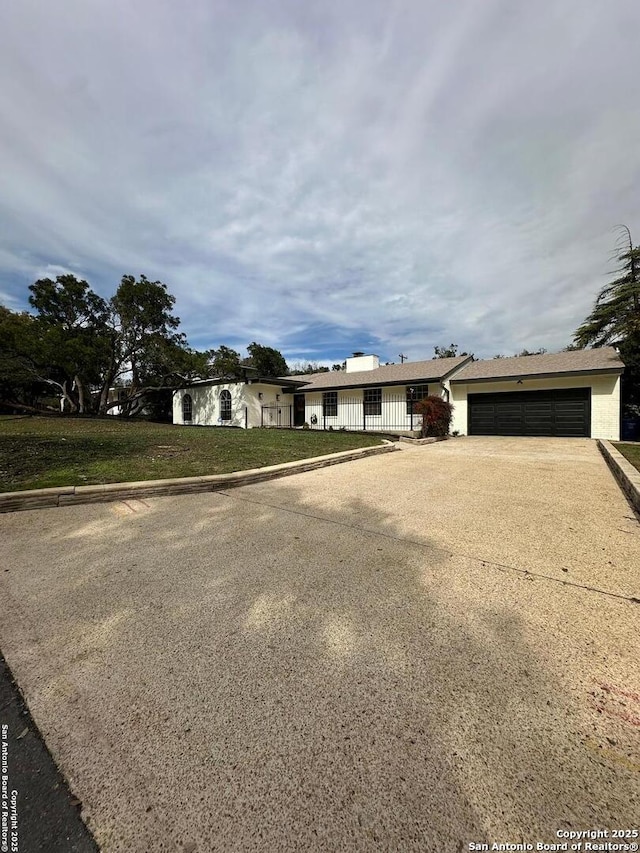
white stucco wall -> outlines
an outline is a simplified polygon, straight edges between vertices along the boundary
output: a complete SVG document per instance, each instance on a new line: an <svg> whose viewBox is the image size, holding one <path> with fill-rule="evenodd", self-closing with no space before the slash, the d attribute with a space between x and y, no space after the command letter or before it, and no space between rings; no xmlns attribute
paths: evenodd
<svg viewBox="0 0 640 853"><path fill-rule="evenodd" d="M288 427L292 410L293 398L292 394L283 394L281 387L256 383L246 386L246 397L249 408L249 427ZM262 393L262 399L258 396ZM261 412L264 406L264 413Z"/></svg>
<svg viewBox="0 0 640 853"><path fill-rule="evenodd" d="M182 401L185 394L190 394L192 399L192 426L228 426L250 428L260 427L264 419L264 426L289 426L291 395L283 395L279 387L258 383L247 384L239 382L225 384L196 386L177 390L173 396L173 424L184 424L183 418ZM228 390L231 394L231 421L220 421L220 395L223 390ZM278 407L270 408L262 412L263 407Z"/></svg>
<svg viewBox="0 0 640 853"><path fill-rule="evenodd" d="M245 423L245 408L246 404L244 390L245 386L241 383L229 383L222 385L205 385L179 389L173 394L173 424L184 424L182 406L183 397L188 393L192 399L192 420L190 424L195 426L212 425L218 425L244 427ZM230 421L220 422L220 394L223 389L231 392L231 412L232 416Z"/></svg>
<svg viewBox="0 0 640 853"><path fill-rule="evenodd" d="M565 389L591 387L591 437L612 440L619 440L620 428L620 375L591 375L585 374L578 376L538 379L524 379L521 385L516 380L484 382L461 384L454 383L450 385L450 401L454 407L451 431L457 431L462 435L467 434L468 422L467 394Z"/></svg>

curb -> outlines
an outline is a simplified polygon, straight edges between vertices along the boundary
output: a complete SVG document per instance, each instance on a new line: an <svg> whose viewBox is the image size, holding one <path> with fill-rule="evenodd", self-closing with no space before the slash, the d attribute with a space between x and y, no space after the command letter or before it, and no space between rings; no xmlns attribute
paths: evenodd
<svg viewBox="0 0 640 853"><path fill-rule="evenodd" d="M620 487L634 508L636 512L640 513L640 472L608 441L598 439L597 444L607 464L612 472Z"/></svg>
<svg viewBox="0 0 640 853"><path fill-rule="evenodd" d="M448 436L429 437L423 438L414 438L402 436L399 439L400 442L409 444L414 445L424 445L446 440L450 437Z"/></svg>
<svg viewBox="0 0 640 853"><path fill-rule="evenodd" d="M0 493L0 513L34 509L49 508L91 503L115 501L129 498L166 496L211 491L241 486L308 471L383 453L394 452L400 449L388 441L383 445L363 448L260 468L226 474L183 478L96 485L59 487Z"/></svg>

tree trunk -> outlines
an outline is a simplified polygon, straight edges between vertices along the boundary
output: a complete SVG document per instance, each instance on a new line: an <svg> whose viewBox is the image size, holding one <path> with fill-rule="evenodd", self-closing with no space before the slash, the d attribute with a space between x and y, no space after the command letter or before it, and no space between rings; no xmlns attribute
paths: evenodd
<svg viewBox="0 0 640 853"><path fill-rule="evenodd" d="M98 406L97 410L99 415L107 415L109 408L111 408L109 398L109 390L113 387L116 380L117 370L116 364L112 363L104 378L100 391Z"/></svg>
<svg viewBox="0 0 640 853"><path fill-rule="evenodd" d="M108 375L102 385L99 398L98 407L98 414L103 415L107 414L109 407L109 391L112 386L113 380L113 375Z"/></svg>
<svg viewBox="0 0 640 853"><path fill-rule="evenodd" d="M66 380L62 383L61 387L63 399L69 403L70 411L73 414L77 413L79 407L77 401L71 396L71 392L68 386L68 381Z"/></svg>
<svg viewBox="0 0 640 853"><path fill-rule="evenodd" d="M78 397L78 410L80 414L87 414L91 409L91 400L89 395L80 376L76 375L74 378L74 384L76 388Z"/></svg>

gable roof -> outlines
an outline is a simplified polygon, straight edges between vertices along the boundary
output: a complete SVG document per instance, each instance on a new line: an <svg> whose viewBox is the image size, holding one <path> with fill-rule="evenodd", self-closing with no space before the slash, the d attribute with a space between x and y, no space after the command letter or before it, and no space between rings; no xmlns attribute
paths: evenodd
<svg viewBox="0 0 640 853"><path fill-rule="evenodd" d="M404 385L410 383L426 383L442 380L469 360L472 356L460 356L453 358L435 359L399 364L384 365L371 370L350 372L342 371L332 371L308 375L288 376L287 380L294 380L300 383L300 392L307 392L321 390L332 390L393 385Z"/></svg>
<svg viewBox="0 0 640 853"><path fill-rule="evenodd" d="M511 378L540 377L562 374L597 373L623 373L624 364L613 346L565 352L474 361L468 364L451 379L451 383L464 383L488 380L506 380Z"/></svg>

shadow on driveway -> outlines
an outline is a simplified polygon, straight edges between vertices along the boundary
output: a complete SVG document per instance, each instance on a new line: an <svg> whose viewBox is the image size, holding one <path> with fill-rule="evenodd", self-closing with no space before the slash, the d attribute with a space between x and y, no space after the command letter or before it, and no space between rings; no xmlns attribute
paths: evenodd
<svg viewBox="0 0 640 853"><path fill-rule="evenodd" d="M83 814L104 850L463 850L471 842L552 842L557 830L630 825L638 812L637 667L637 607L505 570L491 563L434 548L431 538L411 539L375 495L349 499L337 519L326 518L306 479L288 478L267 488L25 513L0 519L9 559L0 583L11 607L0 640L49 745L84 806Z"/></svg>

